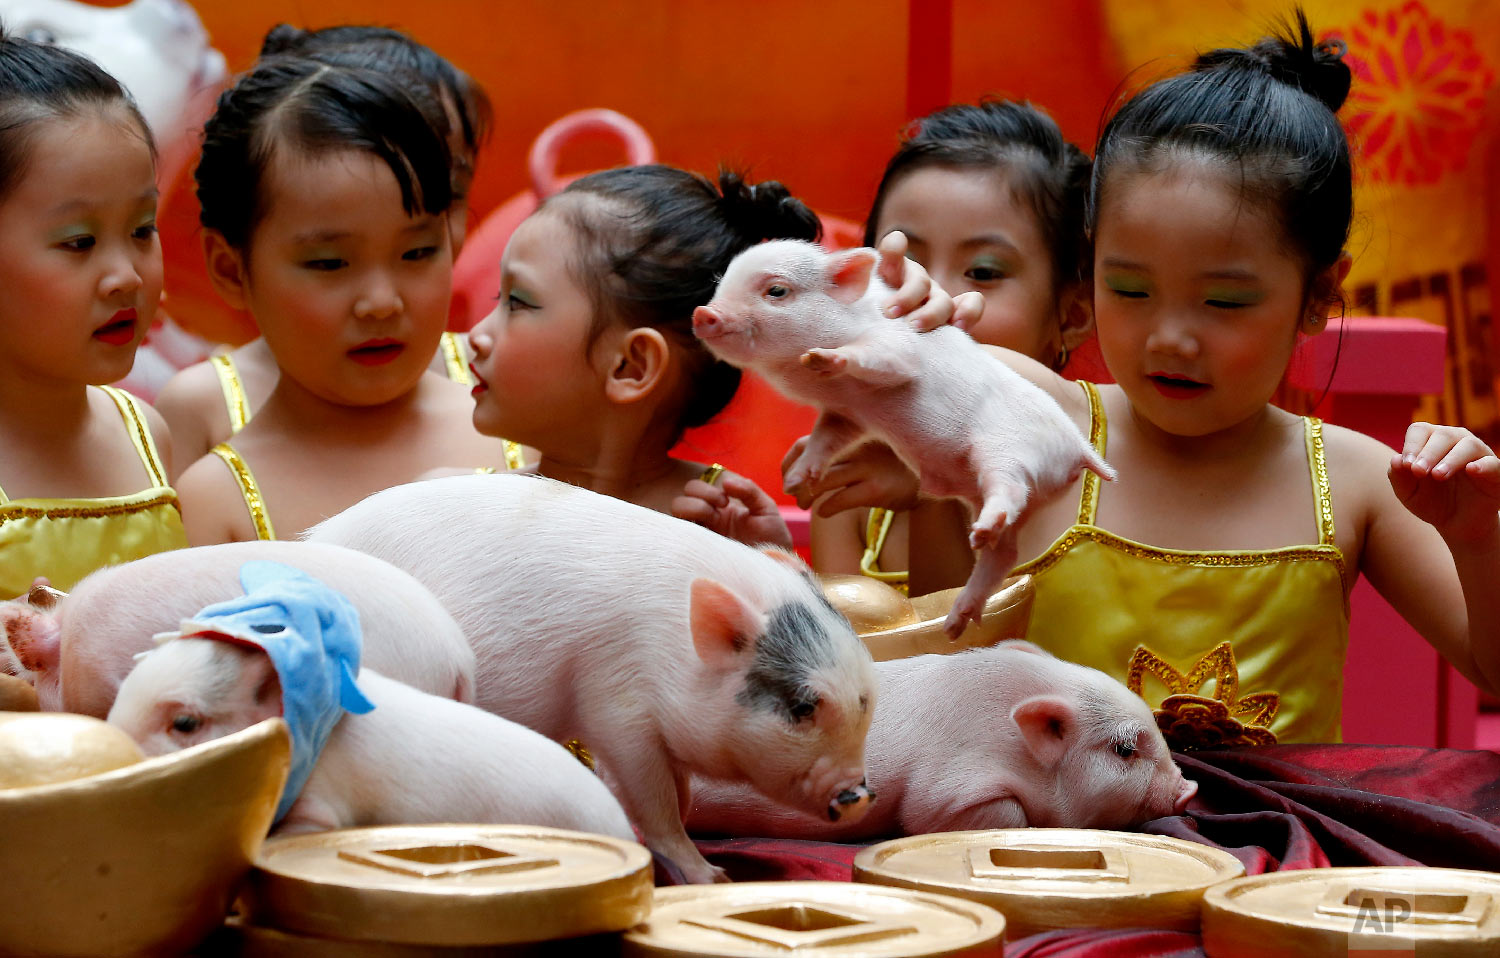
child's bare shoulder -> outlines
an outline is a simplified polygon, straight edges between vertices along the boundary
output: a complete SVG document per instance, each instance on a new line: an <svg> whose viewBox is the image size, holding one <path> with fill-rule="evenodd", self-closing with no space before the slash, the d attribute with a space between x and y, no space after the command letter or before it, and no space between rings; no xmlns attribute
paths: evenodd
<svg viewBox="0 0 1500 958"><path fill-rule="evenodd" d="M247 507L237 481L226 463L216 455L210 454L198 459L179 476L174 485L182 508L184 528L191 545L202 545L256 538L248 520Z"/></svg>
<svg viewBox="0 0 1500 958"><path fill-rule="evenodd" d="M219 379L209 362L205 361L185 368L172 377L157 396L154 404L173 436L179 456L186 462L191 462L206 452L218 438L229 434L230 426Z"/></svg>

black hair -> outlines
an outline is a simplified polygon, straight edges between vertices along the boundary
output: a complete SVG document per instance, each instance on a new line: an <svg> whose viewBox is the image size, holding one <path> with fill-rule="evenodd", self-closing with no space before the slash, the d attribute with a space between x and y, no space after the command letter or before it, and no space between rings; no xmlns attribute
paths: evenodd
<svg viewBox="0 0 1500 958"><path fill-rule="evenodd" d="M1201 55L1187 72L1156 82L1133 96L1113 114L1103 130L1097 150L1089 204L1090 229L1095 228L1110 175L1117 167L1132 170L1159 170L1178 158L1200 158L1231 167L1243 194L1263 205L1280 223L1288 248L1303 260L1308 280L1337 262L1344 250L1352 220L1352 174L1350 148L1343 128L1335 115L1348 95L1352 72L1342 60L1344 45L1338 41L1316 43L1304 13L1298 8L1293 27L1244 49L1220 49ZM1307 288L1305 297L1324 293Z"/></svg>
<svg viewBox="0 0 1500 958"><path fill-rule="evenodd" d="M155 151L149 128L130 95L117 80L85 56L61 47L0 32L0 197L7 195L26 170L38 120L78 116L88 107L122 106L139 127L140 134L154 155Z"/></svg>
<svg viewBox="0 0 1500 958"><path fill-rule="evenodd" d="M872 247L879 239L875 232L889 192L909 174L932 167L965 170L1004 170L1009 187L1033 210L1044 241L1052 257L1054 289L1079 280L1086 270L1085 210L1091 164L1087 154L1064 138L1054 119L1028 102L986 99L975 105L952 105L912 122L903 135L901 145L887 164L866 221L864 244Z"/></svg>
<svg viewBox="0 0 1500 958"><path fill-rule="evenodd" d="M717 185L705 177L665 165L644 165L604 171L580 178L543 205L562 214L580 237L571 272L589 294L595 313L587 344L590 349L611 320L632 328L657 327L680 347L687 390L673 416L676 432L708 422L732 400L740 380L740 370L712 357L693 336L691 321L694 309L709 302L726 267L738 253L766 239L817 240L821 231L817 216L777 181L748 184L738 172L720 171ZM598 202L578 202L587 195Z"/></svg>
<svg viewBox="0 0 1500 958"><path fill-rule="evenodd" d="M346 51L363 53L370 58L366 65L404 71L420 78L441 98L450 98L459 121L459 130L466 150L471 156L476 154L488 134L492 118L491 104L483 90L472 78L431 49L401 31L385 27L361 25L343 25L314 30L305 30L281 23L267 33L259 55L327 53Z"/></svg>
<svg viewBox="0 0 1500 958"><path fill-rule="evenodd" d="M407 215L444 213L451 205L450 158L445 136L431 125L420 91L410 90L403 74L321 62L314 57L275 56L262 59L219 97L216 110L205 126L201 156L195 174L202 226L220 232L232 247L245 249L253 228L265 214L264 179L274 152L281 148L311 153L343 149L364 151L381 158L395 176Z"/></svg>

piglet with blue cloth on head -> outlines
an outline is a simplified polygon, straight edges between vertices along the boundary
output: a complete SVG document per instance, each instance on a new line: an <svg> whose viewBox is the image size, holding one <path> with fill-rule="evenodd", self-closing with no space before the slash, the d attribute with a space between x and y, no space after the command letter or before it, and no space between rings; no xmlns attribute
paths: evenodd
<svg viewBox="0 0 1500 958"><path fill-rule="evenodd" d="M358 612L345 597L299 569L271 561L250 561L240 568L240 581L246 595L207 607L190 619L183 620L174 637L216 639L253 647L266 652L280 680L283 716L290 729L293 749L290 773L276 812L276 822L284 817L300 793L334 727L346 712L365 714L375 708L355 684L363 648Z"/></svg>

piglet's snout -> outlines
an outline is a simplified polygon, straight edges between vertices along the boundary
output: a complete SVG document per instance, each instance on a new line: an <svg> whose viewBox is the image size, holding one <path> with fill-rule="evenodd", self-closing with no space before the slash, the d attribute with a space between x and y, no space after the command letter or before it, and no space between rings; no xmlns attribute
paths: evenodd
<svg viewBox="0 0 1500 958"><path fill-rule="evenodd" d="M829 804L827 810L829 821L855 822L866 813L877 796L863 781L854 787L842 790Z"/></svg>
<svg viewBox="0 0 1500 958"><path fill-rule="evenodd" d="M701 338L711 338L722 331L723 323L723 316L711 306L703 305L695 308L691 318L695 335Z"/></svg>

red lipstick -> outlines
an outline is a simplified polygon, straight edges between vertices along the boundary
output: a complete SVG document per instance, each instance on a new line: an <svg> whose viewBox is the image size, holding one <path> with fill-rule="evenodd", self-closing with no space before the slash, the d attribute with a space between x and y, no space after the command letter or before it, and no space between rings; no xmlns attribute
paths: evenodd
<svg viewBox="0 0 1500 958"><path fill-rule="evenodd" d="M92 334L94 338L109 345L117 346L129 344L135 337L138 312L133 308L126 308L115 313L107 323L97 328Z"/></svg>
<svg viewBox="0 0 1500 958"><path fill-rule="evenodd" d="M1204 395L1210 387L1207 383L1200 382L1178 374L1163 372L1152 372L1147 377L1160 394L1168 398L1175 399L1191 399Z"/></svg>
<svg viewBox="0 0 1500 958"><path fill-rule="evenodd" d="M468 367L471 377L474 379L475 383L471 390L471 396L475 397L488 390L488 385L471 362Z"/></svg>
<svg viewBox="0 0 1500 958"><path fill-rule="evenodd" d="M404 343L390 338L379 338L366 341L349 350L347 354L354 361L366 366L379 366L393 361L403 353L406 347Z"/></svg>

